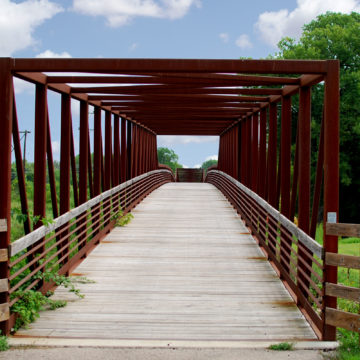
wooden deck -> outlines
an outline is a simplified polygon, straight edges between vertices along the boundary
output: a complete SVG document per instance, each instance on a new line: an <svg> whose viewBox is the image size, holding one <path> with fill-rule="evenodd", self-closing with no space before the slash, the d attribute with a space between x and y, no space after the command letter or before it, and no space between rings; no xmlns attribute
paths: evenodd
<svg viewBox="0 0 360 360"><path fill-rule="evenodd" d="M252 237L234 210L220 192L210 184L194 183L170 183L156 190L133 210L134 218L126 227L114 229L78 268L73 275L83 275L96 282L92 284L79 284L85 299L78 299L59 288L54 296L71 300L66 307L55 311L44 311L39 319L26 330L21 330L14 336L39 337L147 340L219 340L239 341L244 340L295 340L316 339L315 335Z"/></svg>

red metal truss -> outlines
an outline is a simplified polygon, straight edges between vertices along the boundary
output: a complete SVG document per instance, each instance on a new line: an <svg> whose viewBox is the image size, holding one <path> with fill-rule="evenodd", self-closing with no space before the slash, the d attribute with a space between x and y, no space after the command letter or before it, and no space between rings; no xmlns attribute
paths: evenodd
<svg viewBox="0 0 360 360"><path fill-rule="evenodd" d="M314 238L321 195L323 193L324 225L328 215L338 218L339 184L339 65L337 60L218 60L180 59L24 59L0 58L0 160L2 176L0 176L0 219L7 219L7 232L0 232L0 249L7 249L10 243L11 142L13 137L22 212L28 214L24 169L22 163L16 107L12 79L16 77L35 84L35 146L34 151L35 171L34 182L36 189L34 200L34 215L44 216L46 211L46 170L48 173L54 218L69 211L71 194L76 206L130 179L158 168L156 135L212 135L220 137L218 169L238 180L265 200L292 221L297 213L299 227ZM60 189L56 189L47 98L50 91L61 93ZM300 246L298 252L303 262L298 265L299 292L306 298L311 278L312 254ZM275 219L270 219L266 232L276 241L279 232L283 246L280 251L282 268L289 271L291 239L282 227L277 233ZM80 101L80 153L79 170L76 167L71 107L71 99ZM322 122L317 151L318 164L312 188L311 160L311 120ZM318 84L324 91L323 119L312 119L311 88ZM69 224L65 224L56 241L62 249L70 248ZM335 328L323 322L316 324L321 338L334 339ZM324 235L324 251L337 252L337 237ZM337 283L336 267L324 266L324 282ZM9 277L9 258L0 262L0 279ZM89 106L94 108L94 133L89 132ZM323 296L324 306L336 307L336 297ZM91 209L92 222L100 222L101 211L95 207ZM65 251L59 256L64 267L69 261L69 254ZM0 304L9 302L9 295L5 292L0 294ZM86 239L79 235L79 250L86 246ZM24 224L25 234L31 231L30 218ZM2 330L8 334L10 323L4 322ZM110 212L103 219L107 227L110 222ZM102 233L98 228L94 230L94 236L99 237ZM80 231L86 222L78 219ZM90 149L90 136L93 137L93 150ZM110 203L104 203L104 207L110 208Z"/></svg>

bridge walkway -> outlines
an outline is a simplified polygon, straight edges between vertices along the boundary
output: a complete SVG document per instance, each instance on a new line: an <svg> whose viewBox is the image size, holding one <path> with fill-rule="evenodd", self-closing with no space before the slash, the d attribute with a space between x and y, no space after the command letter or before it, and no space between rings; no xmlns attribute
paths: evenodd
<svg viewBox="0 0 360 360"><path fill-rule="evenodd" d="M254 340L288 341L316 339L316 336L253 238L235 211L221 193L214 186L204 183L169 183L154 191L133 210L134 219L125 227L114 228L71 275L82 275L96 282L78 285L86 298L78 299L61 288L57 289L55 297L70 300L66 307L52 311L44 311L36 322L16 333L15 337L32 337L135 340L160 340L231 341Z"/></svg>

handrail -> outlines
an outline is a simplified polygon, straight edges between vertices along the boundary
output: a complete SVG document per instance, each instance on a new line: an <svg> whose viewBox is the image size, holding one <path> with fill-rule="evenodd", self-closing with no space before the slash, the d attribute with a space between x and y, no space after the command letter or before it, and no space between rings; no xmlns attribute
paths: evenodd
<svg viewBox="0 0 360 360"><path fill-rule="evenodd" d="M297 304L320 339L322 339L325 321L324 291L325 293L324 266L325 256L323 247L259 196L238 181L222 171L216 170L209 170L205 181L217 187L233 205L244 221L277 272Z"/></svg>
<svg viewBox="0 0 360 360"><path fill-rule="evenodd" d="M292 235L296 236L298 240L321 259L325 258L324 257L324 251L323 247L292 222L283 215L258 195L235 179L223 172L218 170L210 170L207 174L213 173L217 173L225 176L228 180L232 182L253 199L269 213L272 217L283 225Z"/></svg>
<svg viewBox="0 0 360 360"><path fill-rule="evenodd" d="M167 170L154 170L147 173L140 175L121 184L91 199L85 203L54 219L54 222L46 226L42 226L30 233L10 244L9 248L9 252L10 256L14 256L26 248L32 245L47 235L60 227L79 215L80 214L106 199L115 193L118 192L132 184L137 182L144 178L153 174L162 172L167 173L172 173Z"/></svg>
<svg viewBox="0 0 360 360"><path fill-rule="evenodd" d="M38 229L10 244L9 252L11 256L9 264L10 274L6 281L9 285L8 292L11 300L7 303L8 309L19 300L18 291L36 289L44 293L55 285L40 281L36 274L47 270L55 271L59 274L69 274L114 226L116 226L117 219L122 217L139 203L148 194L163 184L174 181L172 173L167 170L153 170L129 180L97 196L92 199L55 219L53 223L48 226L42 226ZM12 313L7 320L11 327L16 319L16 314Z"/></svg>

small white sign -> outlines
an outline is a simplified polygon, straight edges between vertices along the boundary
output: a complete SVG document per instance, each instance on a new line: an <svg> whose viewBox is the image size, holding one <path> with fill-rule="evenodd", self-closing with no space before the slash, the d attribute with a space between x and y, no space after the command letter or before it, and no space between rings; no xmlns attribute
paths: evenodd
<svg viewBox="0 0 360 360"><path fill-rule="evenodd" d="M328 212L327 215L327 222L330 223L337 223L337 213L335 212Z"/></svg>

